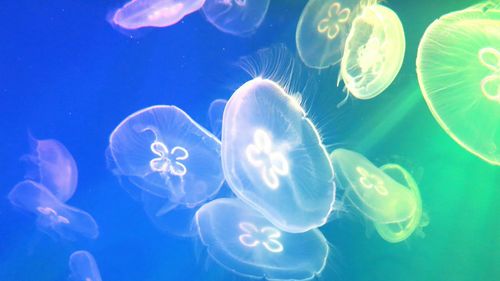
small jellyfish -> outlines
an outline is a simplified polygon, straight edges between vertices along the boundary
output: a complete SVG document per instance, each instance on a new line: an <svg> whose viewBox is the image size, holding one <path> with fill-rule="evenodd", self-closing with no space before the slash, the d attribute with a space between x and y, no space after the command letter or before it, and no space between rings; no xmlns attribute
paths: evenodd
<svg viewBox="0 0 500 281"><path fill-rule="evenodd" d="M8 194L8 198L12 205L37 215L37 224L41 229L49 234L55 233L64 239L70 240L74 240L81 236L94 239L98 237L98 227L95 221L91 215L81 210L64 204L51 193L47 188L40 184L30 180L26 180L17 184Z"/></svg>
<svg viewBox="0 0 500 281"><path fill-rule="evenodd" d="M351 23L361 9L362 4L360 0L310 0L306 5L300 17L296 31L296 45L300 58L308 67L320 69L335 65L341 61L342 54Z"/></svg>
<svg viewBox="0 0 500 281"><path fill-rule="evenodd" d="M199 10L204 4L205 0L132 0L119 9L115 12L112 19L113 23L122 28L132 30L147 27L165 27L173 25L177 23L187 15Z"/></svg>
<svg viewBox="0 0 500 281"><path fill-rule="evenodd" d="M439 124L451 138L468 151L482 159L494 165L500 165L500 38L499 34L500 26L500 6L497 2L496 6L476 6L463 10L447 14L436 20L428 27L423 36L419 45L416 64L420 88L430 110Z"/></svg>
<svg viewBox="0 0 500 281"><path fill-rule="evenodd" d="M227 100L221 99L215 99L210 105L208 112L211 130L213 134L219 138L221 137L222 125L223 114L225 107L227 103Z"/></svg>
<svg viewBox="0 0 500 281"><path fill-rule="evenodd" d="M224 268L239 275L254 278L269 280L309 280L320 274L324 270L330 251L327 241L321 232L315 229L302 233L291 233L283 232L277 228L258 212L238 199L221 198L210 202L201 207L196 214L196 223L199 236L203 245L207 248L208 256Z"/></svg>
<svg viewBox="0 0 500 281"><path fill-rule="evenodd" d="M69 280L74 281L102 281L100 274L99 269L95 260L91 253L86 251L80 250L72 253L69 259L69 265L71 274L70 275Z"/></svg>
<svg viewBox="0 0 500 281"><path fill-rule="evenodd" d="M266 15L269 6L270 0L206 0L202 10L209 22L221 31L229 34L241 36L248 36L255 32L262 23Z"/></svg>
<svg viewBox="0 0 500 281"><path fill-rule="evenodd" d="M217 193L224 180L220 158L221 145L219 140L209 132L194 121L185 112L174 106L159 105L143 109L129 116L112 132L109 142L109 151L116 168L117 174L127 177L136 186L159 197L168 198L170 206L179 204L192 206L202 203Z"/></svg>
<svg viewBox="0 0 500 281"><path fill-rule="evenodd" d="M316 127L308 117L298 101L285 91L282 87L272 80L258 77L245 83L231 96L224 111L222 139L222 161L224 173L229 186L240 199L255 208L280 229L289 232L304 232L325 224L333 205L335 197L335 186L333 169Z"/></svg>
<svg viewBox="0 0 500 281"><path fill-rule="evenodd" d="M51 139L43 140L39 140L32 138L32 153L24 157L35 166L35 169L29 171L26 177L36 181L47 188L56 197L61 201L65 202L71 198L76 190L78 178L78 172L75 160L71 154L63 144L56 140Z"/></svg>
<svg viewBox="0 0 500 281"><path fill-rule="evenodd" d="M341 76L349 93L359 99L369 99L378 95L386 89L394 80L402 65L405 51L405 38L402 24L397 15L390 9L381 5L375 4L363 8L361 13L355 17L344 47L344 52L341 63Z"/></svg>

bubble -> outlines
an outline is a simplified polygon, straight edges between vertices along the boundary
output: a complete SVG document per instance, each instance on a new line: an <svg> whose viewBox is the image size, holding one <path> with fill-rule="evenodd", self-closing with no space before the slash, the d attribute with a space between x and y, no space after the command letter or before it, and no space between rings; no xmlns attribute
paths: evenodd
<svg viewBox="0 0 500 281"><path fill-rule="evenodd" d="M444 15L429 26L422 37L418 50L417 59L417 72L420 88L430 110L441 127L459 144L469 152L494 165L500 165L500 38L497 33L500 28L500 8L498 3L496 7L478 6Z"/></svg>
<svg viewBox="0 0 500 281"><path fill-rule="evenodd" d="M202 206L196 215L196 222L199 235L202 242L207 248L208 255L224 268L239 275L254 278L261 278L267 280L308 280L320 274L325 267L329 253L329 247L322 233L318 230L311 230L307 232L294 234L281 231L272 224L258 212L238 199L223 198L212 201Z"/></svg>
<svg viewBox="0 0 500 281"><path fill-rule="evenodd" d="M266 15L269 6L270 0L206 0L202 10L209 22L222 32L234 35L243 36L248 36L255 32L262 23Z"/></svg>
<svg viewBox="0 0 500 281"><path fill-rule="evenodd" d="M209 132L194 121L185 112L174 106L158 105L143 109L127 117L111 134L109 144L109 152L116 167L116 174L126 177L136 186L159 197L168 198L169 204L178 205L195 206L207 200L218 192L224 180L220 161L220 141Z"/></svg>
<svg viewBox="0 0 500 281"><path fill-rule="evenodd" d="M26 180L17 184L8 194L8 198L12 205L37 215L37 224L41 229L49 234L55 233L64 239L71 240L75 240L80 237L96 239L98 235L98 227L95 221L90 214L79 209L66 205L59 200L43 185L30 180Z"/></svg>
<svg viewBox="0 0 500 281"><path fill-rule="evenodd" d="M335 185L333 177L333 169L319 135L315 127L297 100L290 95L274 81L257 77L247 82L238 89L228 101L223 118L222 147L222 161L224 173L229 186L239 198L259 211L270 221L280 229L289 232L304 232L324 224L331 211L335 196Z"/></svg>
<svg viewBox="0 0 500 281"><path fill-rule="evenodd" d="M146 27L165 27L173 25L177 23L187 15L199 10L204 4L205 0L132 0L119 9L115 12L112 19L113 23L125 29L129 29L131 30Z"/></svg>
<svg viewBox="0 0 500 281"><path fill-rule="evenodd" d="M221 99L216 99L211 103L208 111L208 115L209 117L211 130L213 134L219 138L221 137L222 125L223 114L225 107L227 103L227 100Z"/></svg>
<svg viewBox="0 0 500 281"><path fill-rule="evenodd" d="M92 254L86 251L80 250L81 251L76 251L72 253L69 259L69 265L71 273L70 280L75 281L102 281L98 267L96 262Z"/></svg>
<svg viewBox="0 0 500 281"><path fill-rule="evenodd" d="M40 140L31 137L32 150L30 154L24 157L36 167L34 169L28 172L27 178L35 180L45 187L56 197L61 201L65 202L71 198L76 190L78 178L78 170L74 158L64 145L58 141L52 139Z"/></svg>
<svg viewBox="0 0 500 281"><path fill-rule="evenodd" d="M344 47L344 52L341 64L341 76L345 84L348 91L355 97L361 99L369 99L378 95L382 92L392 83L400 69L404 58L405 46L405 38L402 24L397 15L390 9L381 5L375 4L363 8L360 14L355 17Z"/></svg>

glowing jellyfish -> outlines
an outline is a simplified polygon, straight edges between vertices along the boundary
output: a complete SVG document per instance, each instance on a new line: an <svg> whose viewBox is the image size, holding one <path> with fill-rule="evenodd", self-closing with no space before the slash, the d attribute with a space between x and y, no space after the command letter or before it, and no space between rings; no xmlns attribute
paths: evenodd
<svg viewBox="0 0 500 281"><path fill-rule="evenodd" d="M80 250L81 251L76 251L72 253L69 259L69 265L71 274L69 279L73 281L102 281L98 267L96 262L92 254L86 251Z"/></svg>
<svg viewBox="0 0 500 281"><path fill-rule="evenodd" d="M417 61L417 71L419 83L424 97L431 112L442 128L458 143L467 150L484 160L495 165L500 165L500 10L497 3L497 7L478 6L444 15L429 26L422 37L418 50Z"/></svg>
<svg viewBox="0 0 500 281"><path fill-rule="evenodd" d="M143 109L127 117L111 134L109 144L109 151L116 166L117 173L128 178L138 187L157 196L168 198L170 206L180 204L192 206L202 203L217 193L224 180L221 166L220 153L220 141L213 135L190 118L185 112L174 106L159 105Z"/></svg>
<svg viewBox="0 0 500 281"><path fill-rule="evenodd" d="M206 0L202 10L210 23L223 32L234 35L245 36L252 34L262 23L266 15L269 6L270 0Z"/></svg>
<svg viewBox="0 0 500 281"><path fill-rule="evenodd" d="M56 140L51 139L43 140L39 140L32 138L32 153L24 157L33 164L36 168L29 172L27 177L40 183L52 192L53 195L63 202L65 202L72 197L77 187L78 173L76 163L72 155L63 144Z"/></svg>
<svg viewBox="0 0 500 281"><path fill-rule="evenodd" d="M270 221L280 229L290 232L304 232L324 224L331 211L335 197L335 187L333 169L317 130L299 103L274 81L261 78L255 78L241 86L232 96L227 103L223 118L222 147L222 161L224 173L229 186L238 197L259 211Z"/></svg>
<svg viewBox="0 0 500 281"><path fill-rule="evenodd" d="M40 184L29 180L18 183L10 192L8 198L12 205L37 215L37 225L49 234L54 233L67 240L74 240L79 237L83 237L95 239L98 235L98 227L95 221L90 214L79 209L66 205L56 198L47 188Z"/></svg>
<svg viewBox="0 0 500 281"><path fill-rule="evenodd" d="M348 91L355 97L361 99L369 99L378 95L388 87L395 78L401 67L403 61L405 49L405 40L404 31L401 22L396 14L390 9L381 5L375 4L363 8L361 13L355 18L345 44L343 57L341 64L341 76L345 84Z"/></svg>
<svg viewBox="0 0 500 281"><path fill-rule="evenodd" d="M221 137L223 113L228 100L220 99L216 99L211 103L208 111L208 115L209 117L211 130L215 136L219 138Z"/></svg>
<svg viewBox="0 0 500 281"><path fill-rule="evenodd" d="M219 264L230 271L243 276L268 280L308 280L320 274L325 267L329 253L329 247L325 238L320 231L315 229L302 233L291 233L283 232L277 228L259 213L238 199L229 199L225 198L211 201L200 208L196 215L196 223L201 241L207 248L208 255Z"/></svg>
<svg viewBox="0 0 500 281"><path fill-rule="evenodd" d="M337 64L341 60L345 42L349 31L350 24L361 9L361 0L310 0L306 5L300 17L296 31L296 46L301 60L309 67L321 69Z"/></svg>
<svg viewBox="0 0 500 281"><path fill-rule="evenodd" d="M345 188L345 196L364 216L373 221L381 237L390 242L398 242L407 238L415 229L419 225L422 212L421 200L417 185L408 173L399 166L392 164L384 166L380 169L375 166L368 160L360 154L344 149L337 149L331 153L331 159L337 172L337 178L341 186ZM396 175L395 171L400 172L402 176ZM397 178L403 178L398 182Z"/></svg>
<svg viewBox="0 0 500 281"><path fill-rule="evenodd" d="M204 4L205 0L132 0L116 11L112 19L113 23L125 29L138 29L144 27L167 27L175 24L187 15L199 10Z"/></svg>

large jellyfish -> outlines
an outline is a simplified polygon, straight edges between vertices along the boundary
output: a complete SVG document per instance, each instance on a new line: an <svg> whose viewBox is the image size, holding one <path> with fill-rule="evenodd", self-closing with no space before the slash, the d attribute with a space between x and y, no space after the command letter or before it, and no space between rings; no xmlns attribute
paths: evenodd
<svg viewBox="0 0 500 281"><path fill-rule="evenodd" d="M63 144L56 140L51 139L43 140L39 140L32 138L32 153L24 157L36 167L29 172L26 177L35 180L48 189L56 197L61 201L65 202L71 198L76 190L78 177L78 172L75 160L71 154Z"/></svg>
<svg viewBox="0 0 500 281"><path fill-rule="evenodd" d="M210 23L223 32L234 35L247 36L253 33L262 23L266 15L269 6L270 0L206 0L202 10Z"/></svg>
<svg viewBox="0 0 500 281"><path fill-rule="evenodd" d="M80 250L72 253L69 259L69 265L71 273L69 279L72 281L102 281L100 274L99 269L95 260L91 253L87 251Z"/></svg>
<svg viewBox="0 0 500 281"><path fill-rule="evenodd" d="M429 26L422 37L418 50L417 59L417 74L421 90L431 112L442 128L458 143L467 150L484 160L495 165L500 165L500 38L499 34L500 26L500 4L480 5L463 10L444 15Z"/></svg>
<svg viewBox="0 0 500 281"><path fill-rule="evenodd" d="M132 0L119 9L115 12L112 19L113 23L125 29L138 29L144 27L167 27L175 24L187 15L199 10L204 4L205 0Z"/></svg>
<svg viewBox="0 0 500 281"><path fill-rule="evenodd" d="M337 179L340 184L345 190L345 196L362 214L373 222L382 238L389 242L399 242L409 237L421 222L422 209L420 195L416 184L408 173L399 166L392 164L384 166L380 169L375 166L368 160L360 154L344 149L337 149L331 153L331 160L337 172ZM396 174L396 172L400 172L402 176Z"/></svg>
<svg viewBox="0 0 500 281"><path fill-rule="evenodd" d="M221 137L223 113L228 100L220 99L215 99L210 105L208 112L211 130L214 135L219 138Z"/></svg>
<svg viewBox="0 0 500 281"><path fill-rule="evenodd" d="M268 280L308 280L320 274L325 267L329 253L329 247L327 241L320 231L315 229L302 233L291 233L283 232L277 228L258 212L238 199L223 198L212 201L202 206L196 215L196 221L198 232L202 242L207 248L208 255L220 265L230 271L243 276Z"/></svg>
<svg viewBox="0 0 500 281"><path fill-rule="evenodd" d="M344 52L341 63L341 76L348 91L355 97L361 99L369 99L378 95L388 87L395 78L401 67L403 61L405 49L405 40L404 31L401 22L396 14L390 9L381 5L375 4L363 8L361 12L354 20L344 47Z"/></svg>
<svg viewBox="0 0 500 281"><path fill-rule="evenodd" d="M41 229L49 234L55 233L62 238L69 240L74 240L79 237L83 237L95 239L98 235L98 227L95 221L90 214L81 210L64 204L51 193L47 188L40 184L30 180L26 180L17 184L9 193L8 198L13 205L36 215L37 217L37 224Z"/></svg>
<svg viewBox="0 0 500 281"><path fill-rule="evenodd" d="M143 109L129 116L112 132L109 142L109 151L114 162L118 174L129 178L131 182L140 188L157 196L169 199L166 209L179 205L194 206L206 201L218 192L224 180L222 171L220 153L221 149L219 140L209 132L194 121L184 112L175 106L159 105Z"/></svg>
<svg viewBox="0 0 500 281"><path fill-rule="evenodd" d="M223 118L222 145L222 161L224 173L229 186L238 197L259 211L270 221L280 229L289 232L304 232L323 225L332 210L335 194L335 188L333 168L317 130L297 100L290 95L274 81L258 77L247 82L234 92L226 106Z"/></svg>

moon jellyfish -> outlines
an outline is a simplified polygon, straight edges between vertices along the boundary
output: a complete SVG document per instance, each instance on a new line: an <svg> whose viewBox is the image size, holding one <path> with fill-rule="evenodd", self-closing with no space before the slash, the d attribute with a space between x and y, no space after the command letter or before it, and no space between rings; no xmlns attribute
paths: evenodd
<svg viewBox="0 0 500 281"><path fill-rule="evenodd" d="M500 38L499 34L500 26L500 8L498 4L491 8L478 6L444 15L429 26L422 37L418 50L417 59L417 74L421 90L431 112L442 128L459 144L469 152L494 165L500 165Z"/></svg>
<svg viewBox="0 0 500 281"><path fill-rule="evenodd" d="M386 165L380 169L375 166L368 160L360 154L344 149L337 149L330 154L332 162L337 172L337 178L341 186L345 188L345 196L364 216L373 221L381 237L390 242L398 242L406 239L420 222L422 211L420 195L417 186L409 174L397 165ZM398 181L390 175L394 173L393 169L397 169L403 176L404 181ZM398 232L391 233L394 225L402 229Z"/></svg>
<svg viewBox="0 0 500 281"><path fill-rule="evenodd" d="M209 257L228 270L242 276L253 278L259 278L267 280L308 280L320 274L325 267L329 253L329 247L325 238L321 232L315 229L302 233L291 233L283 232L277 228L258 212L238 199L223 198L212 201L202 206L196 215L196 223L201 242L206 246Z"/></svg>
<svg viewBox="0 0 500 281"><path fill-rule="evenodd" d="M241 86L232 96L227 103L223 118L222 147L222 161L224 173L229 186L239 198L259 211L270 221L280 229L289 232L303 232L324 225L332 209L335 197L335 187L333 169L318 132L297 100L290 95L274 81L257 77Z"/></svg>
<svg viewBox="0 0 500 281"><path fill-rule="evenodd" d="M270 0L206 0L202 10L209 22L222 32L234 35L245 36L252 34L262 23L266 15L269 6Z"/></svg>
<svg viewBox="0 0 500 281"><path fill-rule="evenodd" d="M145 27L167 27L175 24L187 15L199 10L204 4L205 0L132 0L116 11L112 19L113 23L125 29L137 29Z"/></svg>
<svg viewBox="0 0 500 281"><path fill-rule="evenodd" d="M345 84L348 91L355 97L361 99L369 99L378 95L388 87L395 78L401 67L403 61L405 49L405 40L404 31L401 22L396 14L390 9L381 5L375 4L363 8L361 13L355 18L345 44L343 57L341 64L341 76Z"/></svg>
<svg viewBox="0 0 500 281"><path fill-rule="evenodd" d="M43 230L50 234L54 232L61 237L68 240L74 240L80 236L95 239L98 235L98 227L95 221L90 214L81 210L64 204L51 193L47 188L40 184L30 180L26 180L17 184L9 193L8 198L12 205L37 215L37 225Z"/></svg>
<svg viewBox="0 0 500 281"><path fill-rule="evenodd" d="M69 265L71 273L70 280L75 281L102 281L98 267L96 262L92 254L86 251L80 250L81 251L76 251L72 253L69 259Z"/></svg>
<svg viewBox="0 0 500 281"><path fill-rule="evenodd" d="M131 182L140 188L157 196L168 198L168 206L182 205L195 206L205 201L217 193L224 181L220 158L220 141L209 132L194 121L182 110L174 106L159 105L143 109L129 116L112 132L109 142L109 151L114 162L118 174L129 178Z"/></svg>
<svg viewBox="0 0 500 281"><path fill-rule="evenodd" d="M228 100L220 99L215 99L210 105L208 112L211 130L215 136L219 138L221 137L223 113Z"/></svg>
<svg viewBox="0 0 500 281"><path fill-rule="evenodd" d="M35 180L48 189L56 197L61 201L65 202L72 197L77 187L78 173L76 163L72 155L63 144L56 140L51 139L43 140L39 140L32 138L32 153L24 157L36 166L34 170L28 173L27 178Z"/></svg>
<svg viewBox="0 0 500 281"><path fill-rule="evenodd" d="M310 0L306 5L300 17L296 31L296 45L300 58L308 67L322 69L337 64L341 60L345 42L349 31L350 24L361 9L361 0Z"/></svg>

